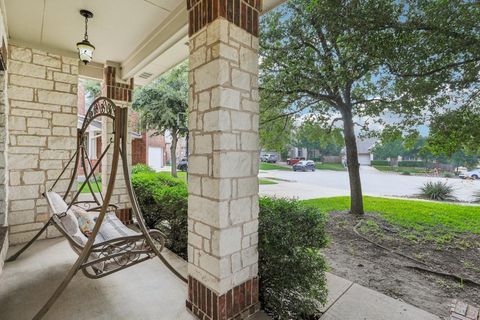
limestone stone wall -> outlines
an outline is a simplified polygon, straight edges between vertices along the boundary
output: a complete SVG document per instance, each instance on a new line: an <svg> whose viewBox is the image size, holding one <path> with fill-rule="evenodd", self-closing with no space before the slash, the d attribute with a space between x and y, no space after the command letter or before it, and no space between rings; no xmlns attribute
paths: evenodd
<svg viewBox="0 0 480 320"><path fill-rule="evenodd" d="M4 225L6 221L6 213L7 215L6 206L6 187L5 187L7 179L6 178L6 165L5 156L6 128L6 93L5 72L0 70L0 227ZM0 257L0 261L2 260Z"/></svg>
<svg viewBox="0 0 480 320"><path fill-rule="evenodd" d="M10 244L26 242L40 229L50 216L46 201L41 195L49 188L75 151L76 146L78 59L51 54L40 50L10 44L9 49L8 82L8 119L8 129L7 164L9 168L8 195L8 223L10 231ZM68 184L69 170L53 191L63 194ZM58 231L52 228L47 231L46 237L58 236Z"/></svg>
<svg viewBox="0 0 480 320"><path fill-rule="evenodd" d="M218 294L223 294L234 287L256 277L258 270L257 234L258 224L258 163L259 159L258 130L258 38L223 18L214 21L205 28L195 34L190 40L190 86L189 121L191 154L189 158L189 275Z"/></svg>

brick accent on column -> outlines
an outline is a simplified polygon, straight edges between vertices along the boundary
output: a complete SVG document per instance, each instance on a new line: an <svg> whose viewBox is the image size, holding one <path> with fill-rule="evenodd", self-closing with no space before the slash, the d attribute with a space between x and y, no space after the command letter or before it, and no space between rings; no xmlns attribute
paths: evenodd
<svg viewBox="0 0 480 320"><path fill-rule="evenodd" d="M133 78L125 82L117 78L117 67L108 64L104 69L104 78L102 82L102 95L112 99L115 104L121 107L130 108L132 99L132 92L134 85ZM123 222L128 223L129 219L129 214L131 206L123 174L123 169L119 161L119 167L111 200L111 203L118 206L117 216L126 221ZM102 175L102 192L105 193L108 184L109 176L111 169L111 158L114 148L110 148L106 156L102 161L101 167ZM112 136L113 126L112 118L102 117L102 148L105 148L111 140ZM131 154L132 146L130 133L127 137L128 140L127 145L127 157L130 167L132 158Z"/></svg>
<svg viewBox="0 0 480 320"><path fill-rule="evenodd" d="M227 319L245 319L252 315L260 310L258 290L258 278L256 277L245 282L229 290L220 296L208 288L199 281L189 275L188 284L188 299L186 303L187 308L196 316L200 319L222 320Z"/></svg>
<svg viewBox="0 0 480 320"><path fill-rule="evenodd" d="M189 115L190 148L188 186L189 190L188 227L189 293L186 306L198 318L212 320L244 319L259 309L258 298L258 173L259 153L258 130L259 115L258 96L258 37L254 36L253 17L249 28L242 28L240 11L234 8L246 5L253 10L261 8L261 1L189 1L191 35L189 43L190 54L189 61L190 72ZM218 15L210 5L218 5ZM227 14L232 7L234 15ZM258 14L254 22L258 25ZM237 20L235 12L240 12ZM202 20L194 20L200 16Z"/></svg>
<svg viewBox="0 0 480 320"><path fill-rule="evenodd" d="M132 102L132 92L134 88L134 79L132 78L126 83L118 82L116 76L116 67L112 66L106 66L104 69L104 80L102 84L102 91L103 95L111 99L126 102Z"/></svg>
<svg viewBox="0 0 480 320"><path fill-rule="evenodd" d="M225 18L225 19L253 35L258 37L258 21L259 15L262 9L262 0L187 0L187 8L189 12L189 35L191 36L219 17Z"/></svg>

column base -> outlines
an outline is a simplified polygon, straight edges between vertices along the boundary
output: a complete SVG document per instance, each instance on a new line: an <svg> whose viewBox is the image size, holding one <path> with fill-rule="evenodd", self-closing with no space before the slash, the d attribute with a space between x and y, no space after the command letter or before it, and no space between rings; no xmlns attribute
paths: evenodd
<svg viewBox="0 0 480 320"><path fill-rule="evenodd" d="M260 307L258 292L258 277L249 280L231 289L224 294L219 295L208 288L199 281L189 275L188 284L188 299L185 304L188 310L199 319L206 320L218 320L245 319L259 311Z"/></svg>

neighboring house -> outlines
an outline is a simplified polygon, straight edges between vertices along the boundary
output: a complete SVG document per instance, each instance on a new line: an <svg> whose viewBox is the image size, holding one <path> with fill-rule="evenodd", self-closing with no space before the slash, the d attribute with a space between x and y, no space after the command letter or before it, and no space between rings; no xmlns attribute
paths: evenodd
<svg viewBox="0 0 480 320"><path fill-rule="evenodd" d="M377 142L377 138L357 138L357 146L358 160L360 165L371 165L371 161L373 160L373 154L372 152L373 148Z"/></svg>
<svg viewBox="0 0 480 320"><path fill-rule="evenodd" d="M356 141L357 143L357 147L358 161L360 165L371 165L371 161L373 160L373 155L372 151L374 147L378 140L379 139L373 138L361 138L357 137ZM345 149L342 150L342 155L345 156Z"/></svg>

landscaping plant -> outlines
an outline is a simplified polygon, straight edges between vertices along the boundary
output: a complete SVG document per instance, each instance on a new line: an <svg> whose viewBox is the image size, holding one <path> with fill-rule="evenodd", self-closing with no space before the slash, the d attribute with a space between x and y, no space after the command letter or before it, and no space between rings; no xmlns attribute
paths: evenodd
<svg viewBox="0 0 480 320"><path fill-rule="evenodd" d="M146 223L149 228L156 228L163 232L167 237L166 246L178 255L185 259L187 258L187 213L188 193L186 183L180 179L171 177L168 173L140 172L132 175L132 184Z"/></svg>
<svg viewBox="0 0 480 320"><path fill-rule="evenodd" d="M156 171L149 166L148 165L139 163L139 164L134 165L132 168L131 174L144 173L153 173Z"/></svg>
<svg viewBox="0 0 480 320"><path fill-rule="evenodd" d="M260 302L265 311L275 319L309 319L320 315L319 307L326 302L327 293L325 273L326 263L319 250L327 245L327 237L325 231L326 217L319 209L302 205L299 201L284 199L262 198L260 202L259 225L259 267L260 289Z"/></svg>
<svg viewBox="0 0 480 320"><path fill-rule="evenodd" d="M429 199L434 200L445 201L450 200L454 200L453 194L454 188L446 182L436 181L438 182L427 182L420 188L422 196Z"/></svg>

